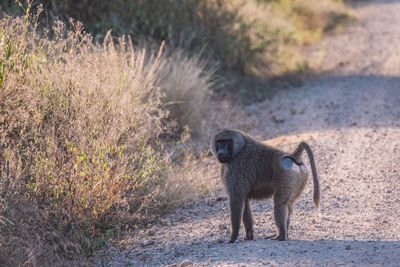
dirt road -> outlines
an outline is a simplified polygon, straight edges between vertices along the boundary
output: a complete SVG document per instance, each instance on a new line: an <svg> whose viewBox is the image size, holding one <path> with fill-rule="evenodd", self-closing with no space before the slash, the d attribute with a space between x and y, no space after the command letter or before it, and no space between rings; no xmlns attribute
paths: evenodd
<svg viewBox="0 0 400 267"><path fill-rule="evenodd" d="M243 241L243 228L238 243L226 244L229 237L229 209L227 200L214 198L187 205L162 219L162 225L141 231L129 240L122 242L122 248L112 248L97 256L96 265L117 266L155 266L181 263L185 260L196 266L337 266L400 266L400 0L382 1L363 2L355 8L360 22L337 35L325 39L322 44L326 53L323 65L328 74L311 81L301 88L281 91L272 99L249 107L251 127L249 133L268 143L288 151L292 150L300 139L307 141L313 148L319 173L322 192L321 211L316 209L312 201L312 184L310 180L294 211L289 242L267 240L263 238L275 232L272 201L253 202L252 206L255 223L255 241Z"/></svg>

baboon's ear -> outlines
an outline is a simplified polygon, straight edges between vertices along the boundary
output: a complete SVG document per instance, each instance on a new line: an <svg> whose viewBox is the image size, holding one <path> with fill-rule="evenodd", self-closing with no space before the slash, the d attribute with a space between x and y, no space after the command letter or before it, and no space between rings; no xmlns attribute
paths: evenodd
<svg viewBox="0 0 400 267"><path fill-rule="evenodd" d="M238 133L235 133L233 136L233 153L232 157L234 157L243 149L245 142L244 138L243 138L242 134Z"/></svg>

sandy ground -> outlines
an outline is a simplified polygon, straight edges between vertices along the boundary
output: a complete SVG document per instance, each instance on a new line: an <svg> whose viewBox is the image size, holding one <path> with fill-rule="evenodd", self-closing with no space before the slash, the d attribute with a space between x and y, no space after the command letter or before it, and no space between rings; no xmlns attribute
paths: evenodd
<svg viewBox="0 0 400 267"><path fill-rule="evenodd" d="M325 47L326 54L322 65L328 74L308 82L304 87L279 92L274 98L249 107L249 133L261 140L290 152L300 140L305 140L313 148L319 173L322 195L320 212L312 203L312 183L311 178L295 208L288 242L282 242L263 239L275 231L273 220L273 201L251 202L255 224L255 241L243 241L243 227L238 242L227 245L230 227L228 202L220 190L215 197L186 205L161 219L160 223L141 231L119 243L119 247L113 247L98 254L95 261L96 266L155 266L185 263L197 266L344 266L400 266L400 0L363 2L355 8L360 21L339 34L325 39L315 50Z"/></svg>

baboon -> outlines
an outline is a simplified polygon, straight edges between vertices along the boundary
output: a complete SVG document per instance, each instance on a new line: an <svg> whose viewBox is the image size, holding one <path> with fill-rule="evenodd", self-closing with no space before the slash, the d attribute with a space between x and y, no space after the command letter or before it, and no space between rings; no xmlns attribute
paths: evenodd
<svg viewBox="0 0 400 267"><path fill-rule="evenodd" d="M286 153L258 142L239 131L225 129L214 135L211 141L211 151L222 165L221 172L224 185L229 197L229 201L231 216L231 234L229 242L233 242L237 239L242 218L245 229L245 240L253 240L253 221L249 201L251 199L266 199L273 196L274 204L274 214L277 234L266 238L276 239L282 241L288 239L289 224L295 203L305 187L308 176L308 171L301 157L303 150L307 152L313 176L314 194L313 199L315 204L319 209L320 196L319 183L316 168L312 151L307 143L301 142L292 154Z"/></svg>

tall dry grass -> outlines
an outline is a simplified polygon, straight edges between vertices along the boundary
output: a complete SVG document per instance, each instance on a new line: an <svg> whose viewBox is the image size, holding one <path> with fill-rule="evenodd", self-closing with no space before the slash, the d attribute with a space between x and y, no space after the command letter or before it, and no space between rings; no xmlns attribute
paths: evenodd
<svg viewBox="0 0 400 267"><path fill-rule="evenodd" d="M191 133L197 137L204 133L203 128L207 126L206 115L210 110L205 106L211 96L211 88L216 87L215 78L216 65L213 67L207 66L207 61L201 58L201 54L189 56L183 49L174 49L166 56L162 56L164 65L159 74L157 79L157 83L165 94L163 101L164 108L169 110L170 126L180 131L186 127L189 127Z"/></svg>
<svg viewBox="0 0 400 267"><path fill-rule="evenodd" d="M63 23L57 22L50 30L38 31L38 15L31 16L28 9L25 16L16 18L8 17L0 21L0 233L0 263L7 265L25 264L32 265L52 264L60 260L71 259L78 255L89 255L113 236L123 227L129 227L139 222L141 215L164 210L188 196L207 191L207 186L194 179L199 174L198 161L184 155L181 164L174 164L164 149L164 142L158 137L167 130L163 124L167 118L169 102L197 99L199 104L209 88L212 72L206 72L204 63L197 57L191 59L180 52L172 53L171 59L161 55L161 50L153 52L145 49L135 49L131 42L121 38L115 43L108 34L102 46L93 44L91 36L84 31L81 24L72 21L72 30L67 30ZM181 120L194 121L193 116L201 111L194 107ZM178 117L183 113L171 111Z"/></svg>

